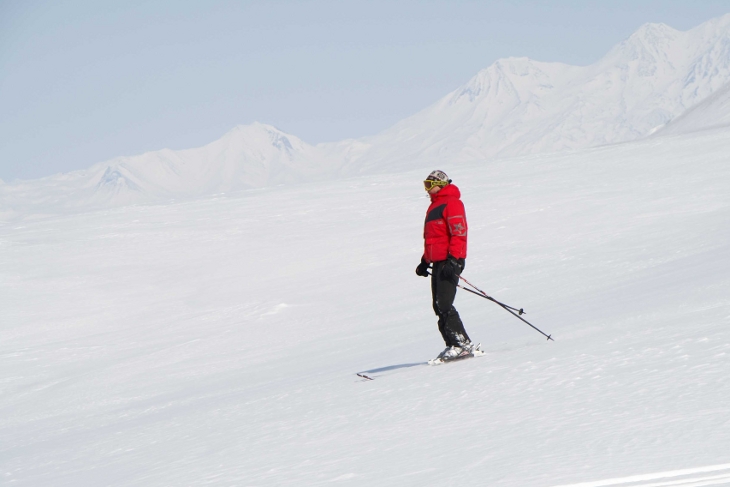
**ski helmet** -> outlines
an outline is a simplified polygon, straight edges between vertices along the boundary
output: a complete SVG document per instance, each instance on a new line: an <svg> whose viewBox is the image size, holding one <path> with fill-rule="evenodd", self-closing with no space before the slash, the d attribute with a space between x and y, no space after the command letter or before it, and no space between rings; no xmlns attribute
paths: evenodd
<svg viewBox="0 0 730 487"><path fill-rule="evenodd" d="M436 181L444 183L443 186L452 182L448 177L444 171L438 170L434 170L428 175L427 180Z"/></svg>

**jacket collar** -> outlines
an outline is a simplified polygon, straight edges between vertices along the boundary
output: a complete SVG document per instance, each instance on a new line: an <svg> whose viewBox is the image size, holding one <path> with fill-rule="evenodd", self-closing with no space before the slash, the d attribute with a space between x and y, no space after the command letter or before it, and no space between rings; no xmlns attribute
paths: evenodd
<svg viewBox="0 0 730 487"><path fill-rule="evenodd" d="M460 198L460 192L457 186L453 184L449 184L444 187L434 195L429 195L432 201L436 201L440 199L452 198L456 198L456 199Z"/></svg>

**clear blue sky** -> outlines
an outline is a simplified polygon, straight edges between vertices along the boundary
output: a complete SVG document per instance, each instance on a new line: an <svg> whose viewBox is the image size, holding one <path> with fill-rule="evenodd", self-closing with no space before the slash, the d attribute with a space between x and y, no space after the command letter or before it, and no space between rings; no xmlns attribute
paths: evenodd
<svg viewBox="0 0 730 487"><path fill-rule="evenodd" d="M182 0L68 1L0 0L0 177L7 182L80 169L111 158L165 148L180 149L200 146L215 140L235 125L261 121L313 143L374 134L439 99L500 57L514 56L584 65L594 62L645 22L663 22L682 31L730 11L730 0L646 1L361 1L186 1Z"/></svg>

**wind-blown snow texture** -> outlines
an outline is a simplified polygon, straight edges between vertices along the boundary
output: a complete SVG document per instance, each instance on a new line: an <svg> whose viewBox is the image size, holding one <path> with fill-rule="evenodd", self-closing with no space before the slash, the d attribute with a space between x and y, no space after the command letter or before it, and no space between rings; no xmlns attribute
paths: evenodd
<svg viewBox="0 0 730 487"><path fill-rule="evenodd" d="M413 274L420 255L423 214L428 204L420 184L422 171L257 190L187 202L121 208L41 219L25 217L0 225L0 478L11 486L141 486L464 485L547 487L558 485L694 486L730 483L729 361L730 349L730 132L714 131L653 139L559 155L536 155L495 161L487 168L480 160L445 169L462 189L470 223L470 250L464 275L501 300L527 309L529 319L555 337L551 343L495 305L461 292L455 301L472 337L486 345L486 357L439 367L422 365L443 347L430 309L429 282ZM357 371L371 371L375 381L358 380Z"/></svg>
<svg viewBox="0 0 730 487"><path fill-rule="evenodd" d="M18 213L120 205L191 197L294 182L325 180L349 175L419 168L423 170L442 164L581 148L633 140L645 137L730 83L730 13L683 33L663 24L647 24L593 65L582 67L517 58L501 59L440 101L376 136L313 146L263 123L237 127L219 140L200 148L180 151L164 150L100 163L87 170L58 175L39 180L0 185L0 219ZM728 111L717 107L714 119Z"/></svg>

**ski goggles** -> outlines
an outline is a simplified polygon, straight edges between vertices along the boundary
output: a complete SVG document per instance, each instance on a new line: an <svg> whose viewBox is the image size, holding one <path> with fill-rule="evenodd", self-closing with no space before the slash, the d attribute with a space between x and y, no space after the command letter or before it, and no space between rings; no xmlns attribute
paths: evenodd
<svg viewBox="0 0 730 487"><path fill-rule="evenodd" d="M447 185L448 183L444 181L441 181L431 180L428 179L423 181L424 185L426 191L429 191L435 187L438 186L442 187Z"/></svg>

